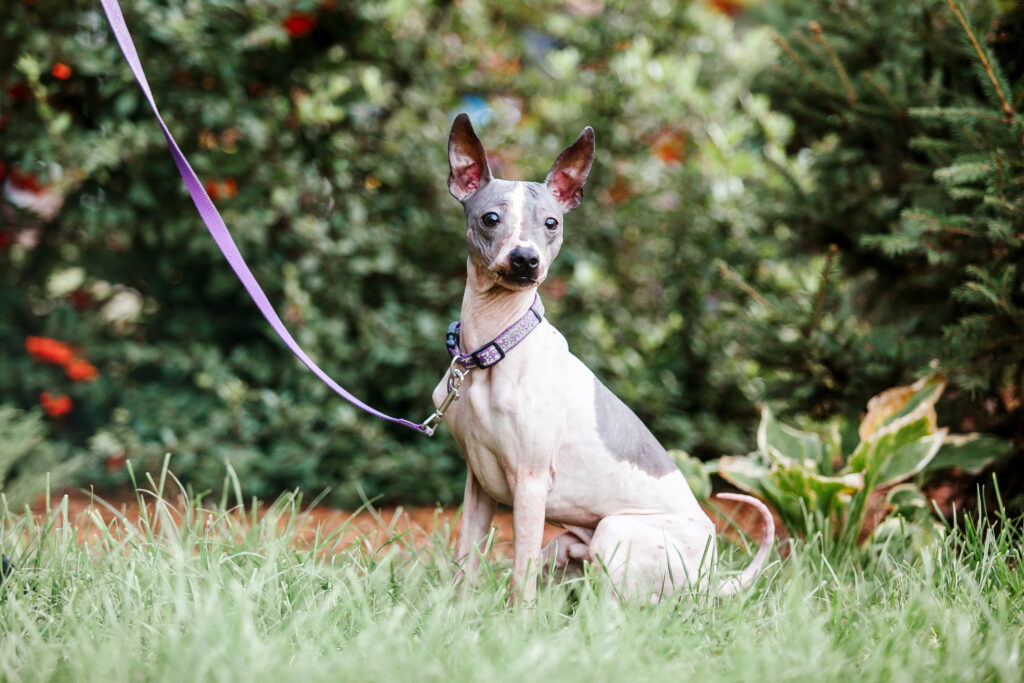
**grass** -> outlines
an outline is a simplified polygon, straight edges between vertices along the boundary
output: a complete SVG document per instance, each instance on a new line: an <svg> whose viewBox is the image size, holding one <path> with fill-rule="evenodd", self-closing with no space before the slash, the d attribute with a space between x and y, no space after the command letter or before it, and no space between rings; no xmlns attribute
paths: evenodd
<svg viewBox="0 0 1024 683"><path fill-rule="evenodd" d="M966 523L910 565L884 550L838 565L815 542L800 542L746 595L718 602L696 595L658 605L617 604L593 576L545 589L535 606L507 608L507 561L490 561L475 589L460 599L450 583L452 556L446 533L438 533L434 548L417 548L404 536L381 548L340 547L341 529L302 545L296 531L302 513L295 497L280 498L258 520L250 509L190 501L183 511L163 500L166 481L150 482L150 512L135 523L93 521L96 539L80 544L61 507L39 516L3 514L2 544L19 567L0 587L0 679L7 681L335 681L339 680L624 681L770 681L783 680L932 681L1021 680L1024 594L1019 526ZM725 552L735 567L748 560L741 548Z"/></svg>

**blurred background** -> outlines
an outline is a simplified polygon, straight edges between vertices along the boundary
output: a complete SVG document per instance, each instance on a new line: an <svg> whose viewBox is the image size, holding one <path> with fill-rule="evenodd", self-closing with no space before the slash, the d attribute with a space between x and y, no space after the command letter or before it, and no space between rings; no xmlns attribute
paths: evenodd
<svg viewBox="0 0 1024 683"><path fill-rule="evenodd" d="M455 113L468 111L500 178L541 180L555 157L588 124L597 132L597 157L582 206L566 218L565 246L540 294L573 351L644 419L663 443L704 460L753 448L761 403L802 427L831 421L853 433L871 395L936 371L950 379L938 420L955 431L989 432L1013 443L1013 453L995 465L1008 498L1019 500L1024 426L1024 143L1020 113L1024 91L1024 11L1013 2L782 0L487 2L426 0L285 2L131 0L122 6L162 114L217 205L254 273L304 349L345 388L386 413L421 420L431 411L430 392L447 366L443 331L458 314L466 267L461 206L447 194L446 139ZM248 494L268 497L298 487L346 507L362 498L425 504L457 502L466 476L460 453L444 429L433 440L360 414L305 370L272 333L209 238L183 186L155 120L125 64L98 3L10 0L0 8L0 216L0 482L9 501L31 500L46 480L110 490L129 484L128 459L136 473L157 469L168 452L172 470L197 492L220 490L228 461Z"/></svg>

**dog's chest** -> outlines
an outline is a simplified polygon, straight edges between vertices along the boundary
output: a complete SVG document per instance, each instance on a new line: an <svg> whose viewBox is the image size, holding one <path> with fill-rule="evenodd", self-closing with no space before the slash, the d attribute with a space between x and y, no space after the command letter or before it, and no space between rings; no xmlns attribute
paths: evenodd
<svg viewBox="0 0 1024 683"><path fill-rule="evenodd" d="M484 489L499 502L512 504L512 487L517 477L547 473L551 465L551 454L556 450L562 420L552 395L529 377L520 377L510 362L506 367L487 370L474 377L446 419L462 449L470 468Z"/></svg>
<svg viewBox="0 0 1024 683"><path fill-rule="evenodd" d="M552 454L557 450L563 433L565 405L560 405L557 366L562 354L568 354L564 339L553 327L545 324L538 328L499 363L486 370L472 370L462 388L460 398L454 402L444 419L466 457L468 465L485 490L500 502L511 503L511 483L518 477L546 473L551 467ZM435 405L445 396L443 382L434 393Z"/></svg>

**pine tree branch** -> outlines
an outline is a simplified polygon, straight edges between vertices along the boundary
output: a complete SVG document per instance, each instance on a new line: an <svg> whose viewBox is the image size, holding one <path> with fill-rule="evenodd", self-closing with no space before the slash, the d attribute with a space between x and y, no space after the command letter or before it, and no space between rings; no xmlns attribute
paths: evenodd
<svg viewBox="0 0 1024 683"><path fill-rule="evenodd" d="M929 232L941 231L953 234L971 237L977 237L977 232L966 229L944 224L936 217L918 211L908 210L903 214L910 218L930 224L933 228L926 227L925 230Z"/></svg>
<svg viewBox="0 0 1024 683"><path fill-rule="evenodd" d="M741 289L768 310L779 315L779 310L752 287L752 286L745 282L741 275L729 268L726 264L722 263L719 267L721 272L725 277L733 282Z"/></svg>
<svg viewBox="0 0 1024 683"><path fill-rule="evenodd" d="M983 66L1000 100L1006 122L1012 122L1015 117L1015 111L1007 101L990 62L957 4L954 0L947 0L947 2L966 32L968 37L980 59Z"/></svg>
<svg viewBox="0 0 1024 683"><path fill-rule="evenodd" d="M801 70L811 83L823 91L827 90L819 80L815 76L808 64L800 57L785 38L773 31L771 37L772 41L792 60L796 63L797 67Z"/></svg>
<svg viewBox="0 0 1024 683"><path fill-rule="evenodd" d="M1001 150L997 148L996 153L997 168L996 173L997 190L1000 201L1005 203L1005 198L1003 186L1003 159Z"/></svg>
<svg viewBox="0 0 1024 683"><path fill-rule="evenodd" d="M833 264L838 253L838 249L837 245L833 243L830 247L822 273L821 280L818 291L812 317L808 324L802 331L804 337L809 338L819 322L823 305L831 275Z"/></svg>
<svg viewBox="0 0 1024 683"><path fill-rule="evenodd" d="M878 91L894 111L899 118L904 120L908 118L908 113L902 109L891 95L887 89L874 79L871 73L865 71L862 75L868 83Z"/></svg>
<svg viewBox="0 0 1024 683"><path fill-rule="evenodd" d="M824 37L821 25L816 21L809 22L809 28L815 35L816 40L820 43L828 55L838 74L847 92L847 99L850 105L854 105L858 99L856 92L849 78L838 57Z"/></svg>
<svg viewBox="0 0 1024 683"><path fill-rule="evenodd" d="M1024 322L1016 315L1014 311L1007 302L1002 294L996 295L993 293L986 297L1009 318L1021 332L1024 332ZM986 291L982 286L975 282L968 282L964 285L972 291L980 293L985 293Z"/></svg>

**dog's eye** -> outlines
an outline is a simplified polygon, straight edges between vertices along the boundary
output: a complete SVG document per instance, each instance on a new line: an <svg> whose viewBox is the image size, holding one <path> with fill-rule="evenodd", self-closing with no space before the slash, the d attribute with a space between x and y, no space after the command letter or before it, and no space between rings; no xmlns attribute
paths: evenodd
<svg viewBox="0 0 1024 683"><path fill-rule="evenodd" d="M500 219L497 213L493 212L488 212L481 217L481 220L486 227L493 227L499 223Z"/></svg>
<svg viewBox="0 0 1024 683"><path fill-rule="evenodd" d="M550 217L545 220L545 224L546 228L553 231L558 227L558 221L552 217Z"/></svg>

